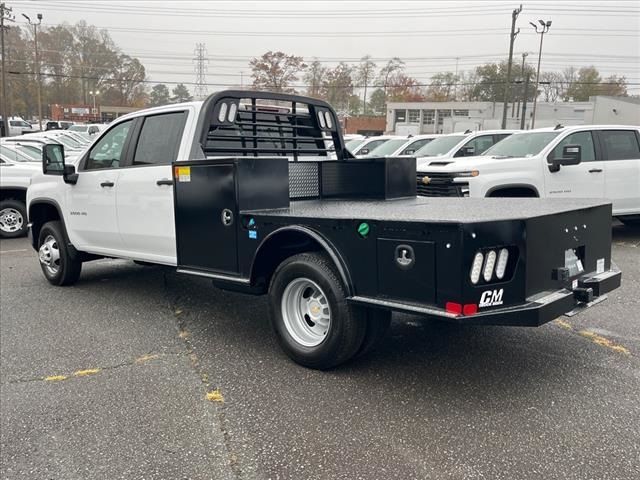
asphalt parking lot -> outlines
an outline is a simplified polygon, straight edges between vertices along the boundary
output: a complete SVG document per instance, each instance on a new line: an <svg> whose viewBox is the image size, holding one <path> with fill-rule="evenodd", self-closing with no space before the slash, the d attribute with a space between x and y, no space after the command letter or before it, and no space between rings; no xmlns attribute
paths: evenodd
<svg viewBox="0 0 640 480"><path fill-rule="evenodd" d="M206 281L178 275L169 269L139 266L127 261L104 260L86 264L80 282L74 287L54 288L45 281L26 239L0 241L0 458L2 479L158 478L249 479L640 479L640 230L615 226L613 258L623 270L623 285L604 302L577 316L556 321L537 329L466 327L420 322L411 317L396 317L389 336L375 353L331 372L309 371L289 361L277 347L268 325L266 300L217 290Z"/></svg>

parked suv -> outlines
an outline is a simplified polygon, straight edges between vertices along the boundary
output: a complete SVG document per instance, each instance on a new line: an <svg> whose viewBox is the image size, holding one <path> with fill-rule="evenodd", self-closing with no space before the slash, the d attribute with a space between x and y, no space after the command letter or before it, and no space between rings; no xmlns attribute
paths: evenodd
<svg viewBox="0 0 640 480"><path fill-rule="evenodd" d="M545 128L515 133L486 151L484 155L470 158L454 159L445 163L423 159L418 167L418 194L429 196L520 197L574 198L606 198L613 201L613 214L626 223L637 223L640 218L640 128L632 126L613 126L601 125L564 127L559 125L552 128Z"/></svg>

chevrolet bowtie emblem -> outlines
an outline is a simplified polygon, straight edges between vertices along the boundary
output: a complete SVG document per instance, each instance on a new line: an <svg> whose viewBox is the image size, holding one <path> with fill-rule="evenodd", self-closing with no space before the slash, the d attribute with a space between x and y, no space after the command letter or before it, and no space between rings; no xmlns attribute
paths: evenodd
<svg viewBox="0 0 640 480"><path fill-rule="evenodd" d="M430 184L431 180L431 178L427 176L423 176L421 180L422 184L426 185Z"/></svg>

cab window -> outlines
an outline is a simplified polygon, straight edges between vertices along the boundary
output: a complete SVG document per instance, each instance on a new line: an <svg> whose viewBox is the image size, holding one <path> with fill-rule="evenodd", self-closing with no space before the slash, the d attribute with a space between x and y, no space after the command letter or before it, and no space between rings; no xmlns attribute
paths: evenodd
<svg viewBox="0 0 640 480"><path fill-rule="evenodd" d="M101 138L90 150L84 170L90 170L110 168L119 168L121 160L124 154L124 148L132 123L131 119L114 127Z"/></svg>
<svg viewBox="0 0 640 480"><path fill-rule="evenodd" d="M581 161L595 161L595 149L591 131L584 131L573 133L561 140L551 153L549 160L560 159L563 155L563 148L568 145L581 145Z"/></svg>
<svg viewBox="0 0 640 480"><path fill-rule="evenodd" d="M459 151L459 156L465 156L463 148L472 147L473 149L473 154L467 154L470 155L480 155L484 152L494 144L493 135L483 135L475 138L466 143Z"/></svg>
<svg viewBox="0 0 640 480"><path fill-rule="evenodd" d="M133 165L169 165L176 159L181 140L186 118L186 112L182 111L150 116L145 118L136 147Z"/></svg>
<svg viewBox="0 0 640 480"><path fill-rule="evenodd" d="M606 160L617 160L640 159L640 148L637 136L634 131L628 130L604 130L600 132L600 137L604 143Z"/></svg>

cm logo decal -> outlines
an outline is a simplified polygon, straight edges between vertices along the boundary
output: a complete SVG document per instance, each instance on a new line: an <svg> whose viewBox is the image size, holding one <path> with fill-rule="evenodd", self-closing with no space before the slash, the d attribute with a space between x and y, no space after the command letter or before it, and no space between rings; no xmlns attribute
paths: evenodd
<svg viewBox="0 0 640 480"><path fill-rule="evenodd" d="M503 295L504 289L498 290L492 290L484 291L481 296L480 300L479 307L486 307L502 305L503 303Z"/></svg>

